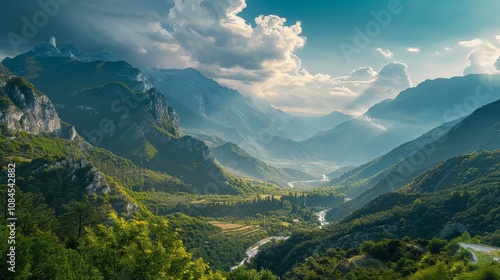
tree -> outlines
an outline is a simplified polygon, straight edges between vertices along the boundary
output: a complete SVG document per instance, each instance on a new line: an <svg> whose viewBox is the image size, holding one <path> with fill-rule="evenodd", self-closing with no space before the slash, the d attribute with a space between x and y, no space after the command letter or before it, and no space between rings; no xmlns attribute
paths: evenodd
<svg viewBox="0 0 500 280"><path fill-rule="evenodd" d="M227 276L227 280L277 280L276 276L273 275L271 271L267 270L257 271L254 269L249 270L243 265L234 270Z"/></svg>
<svg viewBox="0 0 500 280"><path fill-rule="evenodd" d="M431 267L420 270L416 273L409 279L413 280L445 280L450 279L447 267L441 262L436 265Z"/></svg>
<svg viewBox="0 0 500 280"><path fill-rule="evenodd" d="M39 230L45 231L54 230L57 226L57 221L55 217L55 211L49 207L45 202L45 198L41 194L25 193L17 192L16 197L18 198L16 213L17 221L16 225L21 229L20 232L25 235L33 235Z"/></svg>
<svg viewBox="0 0 500 280"><path fill-rule="evenodd" d="M34 236L26 236L20 233L16 237L16 254L15 275L5 269L0 271L0 279L31 279L35 280L70 279L96 279L95 275L93 275L89 268L82 260L81 256L75 251L71 249L66 249L60 242L56 236L49 232L44 232L38 231ZM7 242L1 242L0 246L1 252L6 252L8 246ZM0 233L3 235L8 230L6 226L0 224ZM2 254L0 261L6 263L6 255Z"/></svg>
<svg viewBox="0 0 500 280"><path fill-rule="evenodd" d="M202 259L193 261L175 233L169 232L166 221L162 219L155 221L148 221L133 219L129 221L111 215L111 226L99 225L91 230L84 237L79 249L84 258L93 265L100 275L106 279L147 279L188 280L223 279L220 273L213 273Z"/></svg>
<svg viewBox="0 0 500 280"><path fill-rule="evenodd" d="M88 202L80 202L72 200L67 204L63 205L64 210L65 208L65 213L60 216L61 227L66 236L70 238L79 238L83 235L85 231L85 227L91 226L97 223L99 220L97 212L95 206Z"/></svg>
<svg viewBox="0 0 500 280"><path fill-rule="evenodd" d="M448 243L444 240L436 238L433 238L429 243L427 247L425 248L432 254L438 254L444 249L447 244Z"/></svg>

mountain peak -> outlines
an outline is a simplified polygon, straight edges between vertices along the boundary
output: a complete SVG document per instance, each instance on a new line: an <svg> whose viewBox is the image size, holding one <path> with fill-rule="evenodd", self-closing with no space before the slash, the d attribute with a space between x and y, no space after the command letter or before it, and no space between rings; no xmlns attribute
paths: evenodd
<svg viewBox="0 0 500 280"><path fill-rule="evenodd" d="M53 36L52 35L49 39L49 42L47 42L55 48L57 48L56 42L56 38Z"/></svg>
<svg viewBox="0 0 500 280"><path fill-rule="evenodd" d="M91 54L81 50L70 44L62 44L58 46L56 42L56 38L53 36L51 36L48 41L42 41L36 45L33 49L21 55L24 57L49 57L68 58L74 60L78 60L83 62L102 61L108 61L115 62L121 60L113 55L109 50L105 49L97 53Z"/></svg>

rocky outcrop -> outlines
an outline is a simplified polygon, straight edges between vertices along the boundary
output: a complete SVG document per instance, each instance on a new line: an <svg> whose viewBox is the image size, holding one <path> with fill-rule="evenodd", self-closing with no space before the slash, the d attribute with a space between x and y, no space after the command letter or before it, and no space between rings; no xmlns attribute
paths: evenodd
<svg viewBox="0 0 500 280"><path fill-rule="evenodd" d="M128 216L140 210L137 204L124 194L120 188L116 183L107 181L104 174L100 171L88 161L80 158L75 160L71 159L57 161L52 163L47 163L37 168L33 172L34 174L42 172L52 172L55 174L56 178L62 185L72 182L81 182L81 192L88 196L96 195L97 196L115 197L110 203L114 211L120 214L124 214Z"/></svg>
<svg viewBox="0 0 500 280"><path fill-rule="evenodd" d="M58 161L51 164L45 164L34 170L34 173L53 170L56 174L59 180L63 182L72 182L78 179L83 182L82 190L84 188L86 195L97 194L106 194L110 193L110 188L107 184L104 174L100 172L97 168L93 166L87 161L83 159L72 160L72 159ZM85 175L77 175L82 173Z"/></svg>
<svg viewBox="0 0 500 280"><path fill-rule="evenodd" d="M166 98L159 92L155 89L148 90L149 100L148 111L151 115L153 117L153 121L160 122L166 119L167 121L171 123L175 131L179 132L180 130L179 118L176 112L172 107L168 106Z"/></svg>
<svg viewBox="0 0 500 280"><path fill-rule="evenodd" d="M76 137L76 133L75 128L66 124L61 121L55 108L47 96L38 91L28 82L23 77L7 76L4 71L4 80L0 87L0 96L1 100L0 115L0 122L6 125L9 130L14 131L24 131L33 134L45 133L72 140Z"/></svg>
<svg viewBox="0 0 500 280"><path fill-rule="evenodd" d="M204 161L213 161L214 159L207 145L202 141L197 139L190 136L185 136L173 142L169 147L169 151L172 155L180 151L186 151L191 153L195 153L201 156Z"/></svg>

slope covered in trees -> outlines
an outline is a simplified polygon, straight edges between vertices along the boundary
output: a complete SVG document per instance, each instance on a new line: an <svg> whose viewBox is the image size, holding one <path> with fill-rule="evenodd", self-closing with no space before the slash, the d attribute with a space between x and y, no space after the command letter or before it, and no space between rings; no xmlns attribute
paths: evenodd
<svg viewBox="0 0 500 280"><path fill-rule="evenodd" d="M373 200L338 223L329 226L322 230L296 232L286 241L260 253L254 261L254 266L268 268L279 274L284 274L294 266L317 252L325 252L332 247L341 247L345 250L359 246L365 240L379 241L385 238L401 238L405 237L431 239L435 237L453 238L465 232L475 235L485 235L494 233L500 226L498 218L500 211L499 191L500 173L499 157L500 151L484 152L453 158L422 174L411 184L399 191L385 194ZM428 187L431 191L424 191L421 185ZM457 178L453 176L446 177L445 174L456 174ZM435 191L435 186L441 182L441 186Z"/></svg>

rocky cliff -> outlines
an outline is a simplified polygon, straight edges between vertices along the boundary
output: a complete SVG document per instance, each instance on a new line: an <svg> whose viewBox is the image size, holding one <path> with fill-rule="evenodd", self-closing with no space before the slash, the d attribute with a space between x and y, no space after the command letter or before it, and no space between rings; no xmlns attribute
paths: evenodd
<svg viewBox="0 0 500 280"><path fill-rule="evenodd" d="M140 211L138 205L123 192L114 182L106 180L105 175L88 161L80 158L81 159L66 159L44 164L31 171L35 176L40 173L51 174L49 176L55 177L56 183L63 185L67 185L76 182L81 185L81 189L77 192L81 192L88 196L107 197L114 197L109 201L111 207L119 214L123 214L130 215L134 212Z"/></svg>
<svg viewBox="0 0 500 280"><path fill-rule="evenodd" d="M25 131L33 134L46 133L72 140L77 135L74 127L68 125L61 121L54 106L51 102L48 97L39 91L31 84L23 78L11 75L2 65L0 71L0 122L6 125L9 130L16 131Z"/></svg>

